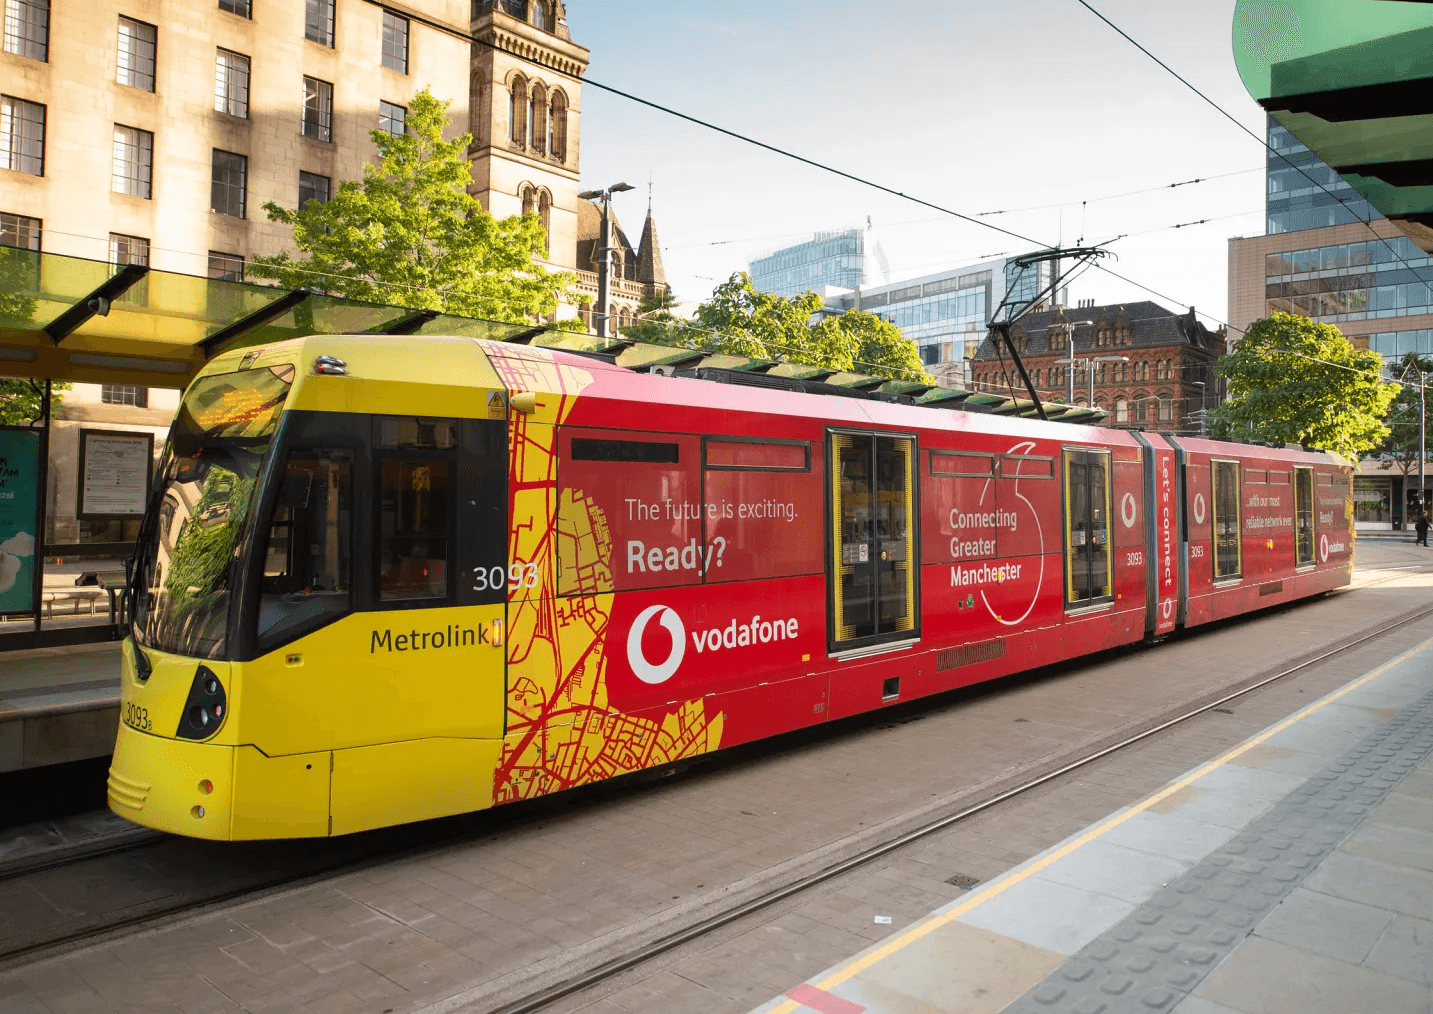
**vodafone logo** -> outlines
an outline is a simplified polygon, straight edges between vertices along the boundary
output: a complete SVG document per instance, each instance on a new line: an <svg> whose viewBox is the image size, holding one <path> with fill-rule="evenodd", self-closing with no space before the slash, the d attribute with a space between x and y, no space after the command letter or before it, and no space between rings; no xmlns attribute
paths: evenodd
<svg viewBox="0 0 1433 1014"><path fill-rule="evenodd" d="M670 607L661 604L648 607L639 614L631 627L627 640L627 660L634 674L645 683L654 685L664 683L678 670L685 653L685 629L680 618ZM655 665L645 657L642 645L643 637L647 627L655 616L671 636L671 648L667 657Z"/></svg>
<svg viewBox="0 0 1433 1014"><path fill-rule="evenodd" d="M1137 520L1138 510L1137 503L1132 493L1126 493L1121 502L1121 518L1123 523L1126 528L1132 528Z"/></svg>
<svg viewBox="0 0 1433 1014"><path fill-rule="evenodd" d="M1206 514L1206 502L1202 493L1197 493L1194 499L1193 508L1194 518L1197 524L1203 524Z"/></svg>
<svg viewBox="0 0 1433 1014"><path fill-rule="evenodd" d="M1327 562L1330 549L1327 535L1325 534L1320 537L1320 554L1321 562Z"/></svg>

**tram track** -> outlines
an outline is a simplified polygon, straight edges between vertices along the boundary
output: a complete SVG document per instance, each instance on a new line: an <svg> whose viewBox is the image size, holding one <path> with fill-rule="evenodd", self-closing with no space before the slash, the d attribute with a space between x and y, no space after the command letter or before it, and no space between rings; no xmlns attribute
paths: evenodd
<svg viewBox="0 0 1433 1014"><path fill-rule="evenodd" d="M557 1002L650 961L666 953L837 878L1130 747L1207 714L1227 704L1432 615L1433 606L1425 606L1272 674L1258 677L1255 681L1122 739L995 794L983 800L872 845L821 870L748 899L601 964L585 972L501 1006L486 1009L487 1014L533 1014ZM478 1011L478 1007L448 1002L423 1007L418 1014L447 1014L457 1011Z"/></svg>
<svg viewBox="0 0 1433 1014"><path fill-rule="evenodd" d="M330 841L259 843L257 856L276 856L274 874L252 878L229 889L208 890L199 896L179 896L134 908L130 912L34 938L17 946L0 947L0 969L142 929L152 928L399 860L437 851L508 826L520 826L545 812L542 802L526 804ZM1189 707L1172 717L1146 716L1138 721L1157 720L1155 724L1039 773L952 812L870 844L810 874L789 880L643 943L581 973L492 1010L505 1014L535 1011L844 874L1173 727L1189 721L1259 689L1432 615L1432 604L1402 614L1375 628L1344 639L1275 673L1250 677L1253 681ZM200 843L138 828L132 833L67 846L0 865L0 883L51 874L82 863L144 858L146 849L156 849L153 868L164 868L163 849L204 862L213 843ZM1122 652L1073 660L1074 669L1099 664ZM243 844L222 843L237 863ZM891 717L886 713L867 717L874 728ZM661 773L645 772L640 782L656 781ZM1216 632L1203 628L1174 639ZM325 857L302 856L321 847Z"/></svg>

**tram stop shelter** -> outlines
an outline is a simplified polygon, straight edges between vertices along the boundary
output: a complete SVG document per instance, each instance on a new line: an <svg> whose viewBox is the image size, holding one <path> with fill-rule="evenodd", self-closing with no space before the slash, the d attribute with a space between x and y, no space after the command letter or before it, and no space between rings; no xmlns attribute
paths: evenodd
<svg viewBox="0 0 1433 1014"><path fill-rule="evenodd" d="M207 278L41 252L0 248L0 376L31 382L43 394L41 417L23 426L0 426L0 771L107 755L117 722L119 666L116 643L124 636L126 565L132 544L59 539L46 511L52 487L50 389L56 381L183 389L211 357L227 350L316 334L453 335L554 347L640 370L722 370L768 384L813 381L938 407L1012 415L1036 415L1036 407L1028 401L810 366L750 359L687 348L599 338L533 322L501 322L454 316L431 310L367 303L314 291ZM148 435L127 449L122 434L114 434L107 454L81 463L81 485L88 490L100 468L110 497L103 509L134 520L143 514L154 484L155 450ZM1047 406L1049 418L1081 422L1097 420L1101 413L1069 406ZM79 585L46 583L46 570L62 565ZM58 599L75 606L71 614L53 608Z"/></svg>

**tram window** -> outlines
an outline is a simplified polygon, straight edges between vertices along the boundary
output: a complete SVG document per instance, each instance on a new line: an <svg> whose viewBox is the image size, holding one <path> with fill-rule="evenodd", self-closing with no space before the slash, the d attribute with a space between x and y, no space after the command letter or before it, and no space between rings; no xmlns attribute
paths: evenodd
<svg viewBox="0 0 1433 1014"><path fill-rule="evenodd" d="M1333 475L1330 473L1317 473L1317 485L1333 485Z"/></svg>
<svg viewBox="0 0 1433 1014"><path fill-rule="evenodd" d="M1290 473L1286 471L1272 471L1267 472L1269 484L1286 485L1290 484Z"/></svg>
<svg viewBox="0 0 1433 1014"><path fill-rule="evenodd" d="M1294 472L1296 532L1296 564L1301 565L1312 564L1314 560L1315 534L1314 529L1314 472L1308 468L1296 468Z"/></svg>
<svg viewBox="0 0 1433 1014"><path fill-rule="evenodd" d="M643 463L679 463L679 445L675 443L663 443L643 441L578 438L572 438L571 459L579 461L634 462Z"/></svg>
<svg viewBox="0 0 1433 1014"><path fill-rule="evenodd" d="M993 475L994 456L989 454L979 454L941 451L931 450L930 455L930 473L934 476L945 476L987 478Z"/></svg>
<svg viewBox="0 0 1433 1014"><path fill-rule="evenodd" d="M386 449L454 449L457 445L457 421L453 419L433 419L417 417L381 417L374 418L374 430L375 446Z"/></svg>
<svg viewBox="0 0 1433 1014"><path fill-rule="evenodd" d="M1267 481L1267 473L1263 470L1251 470L1245 470L1244 481L1248 484L1265 484Z"/></svg>
<svg viewBox="0 0 1433 1014"><path fill-rule="evenodd" d="M1008 455L1001 455L1000 466L1001 478L1036 479L1052 479L1054 475L1054 462L1052 458L1038 456Z"/></svg>
<svg viewBox="0 0 1433 1014"><path fill-rule="evenodd" d="M411 458L405 456L380 461L380 494L378 508L378 570L379 598L384 601L445 599L449 594L449 564L453 544L454 510L452 488L452 459L437 457Z"/></svg>
<svg viewBox="0 0 1433 1014"><path fill-rule="evenodd" d="M1109 538L1110 490L1110 456L1108 451L1074 450L1065 452L1065 466L1067 605L1082 606L1109 600L1112 595L1112 557Z"/></svg>
<svg viewBox="0 0 1433 1014"><path fill-rule="evenodd" d="M711 438L705 442L706 467L712 470L810 471L810 444L805 441L782 441L719 439Z"/></svg>
<svg viewBox="0 0 1433 1014"><path fill-rule="evenodd" d="M284 468L266 550L258 619L258 648L263 653L349 613L352 607L352 455L349 451L293 451Z"/></svg>
<svg viewBox="0 0 1433 1014"><path fill-rule="evenodd" d="M1214 575L1216 579L1241 576L1242 565L1241 554L1240 514L1241 500L1238 462L1214 461L1211 465L1213 487L1214 555Z"/></svg>

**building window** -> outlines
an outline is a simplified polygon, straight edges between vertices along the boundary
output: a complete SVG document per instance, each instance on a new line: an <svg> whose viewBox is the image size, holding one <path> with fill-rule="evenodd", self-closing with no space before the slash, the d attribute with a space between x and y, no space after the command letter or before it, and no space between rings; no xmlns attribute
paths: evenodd
<svg viewBox="0 0 1433 1014"><path fill-rule="evenodd" d="M334 43L335 0L306 0L305 38L332 48Z"/></svg>
<svg viewBox="0 0 1433 1014"><path fill-rule="evenodd" d="M329 202L331 195L331 179L326 176L300 171L299 176L299 208L301 209L313 200L322 203Z"/></svg>
<svg viewBox="0 0 1433 1014"><path fill-rule="evenodd" d="M46 106L7 96L0 96L0 161L0 167L43 177Z"/></svg>
<svg viewBox="0 0 1433 1014"><path fill-rule="evenodd" d="M245 261L242 256L210 250L208 254L208 275L209 279L237 282L243 282Z"/></svg>
<svg viewBox="0 0 1433 1014"><path fill-rule="evenodd" d="M333 92L333 84L312 78L304 77L304 90L303 136L325 142L332 142Z"/></svg>
<svg viewBox="0 0 1433 1014"><path fill-rule="evenodd" d="M383 15L382 34L382 66L404 74L408 73L409 54L408 49L409 23L407 18L385 11Z"/></svg>
<svg viewBox="0 0 1433 1014"><path fill-rule="evenodd" d="M1161 396L1158 400L1158 420L1162 422L1168 422L1173 420L1173 397Z"/></svg>
<svg viewBox="0 0 1433 1014"><path fill-rule="evenodd" d="M211 208L213 212L242 219L246 217L247 156L215 149L212 154L211 197Z"/></svg>
<svg viewBox="0 0 1433 1014"><path fill-rule="evenodd" d="M156 51L157 29L152 25L121 16L119 20L118 43L118 83L150 92L155 91Z"/></svg>
<svg viewBox="0 0 1433 1014"><path fill-rule="evenodd" d="M549 236L550 228L551 196L544 190L538 196L538 214L544 234L543 245L543 255L548 257L550 250Z"/></svg>
<svg viewBox="0 0 1433 1014"><path fill-rule="evenodd" d="M1128 406L1128 401L1124 398L1117 398L1115 402L1115 419L1116 423L1123 424L1128 423L1129 419Z"/></svg>
<svg viewBox="0 0 1433 1014"><path fill-rule="evenodd" d="M511 141L518 144L522 144L527 134L526 123L528 106L526 80L520 76L514 78L510 89L509 112L510 136Z"/></svg>
<svg viewBox="0 0 1433 1014"><path fill-rule="evenodd" d="M545 87L540 83L534 81L529 102L527 141L529 147L540 153L545 153L548 137L546 120L548 112Z"/></svg>
<svg viewBox="0 0 1433 1014"><path fill-rule="evenodd" d="M250 63L249 57L222 49L217 49L216 61L215 109L240 118L247 118L249 105Z"/></svg>
<svg viewBox="0 0 1433 1014"><path fill-rule="evenodd" d="M4 21L4 52L47 63L48 49L49 0L5 0Z"/></svg>
<svg viewBox="0 0 1433 1014"><path fill-rule="evenodd" d="M534 2L531 9L531 22L535 28L551 31L551 20L549 10L546 3L540 1Z"/></svg>
<svg viewBox="0 0 1433 1014"><path fill-rule="evenodd" d="M380 100L379 129L395 137L400 136L406 132L406 107Z"/></svg>
<svg viewBox="0 0 1433 1014"><path fill-rule="evenodd" d="M245 18L251 18L252 14L252 5L251 0L218 0L218 9L235 14Z"/></svg>
<svg viewBox="0 0 1433 1014"><path fill-rule="evenodd" d="M41 248L41 237L42 223L40 219L0 212L0 246L11 248L38 252Z"/></svg>
<svg viewBox="0 0 1433 1014"><path fill-rule="evenodd" d="M114 125L113 137L112 191L118 193L149 199L152 195L153 133L136 128Z"/></svg>
<svg viewBox="0 0 1433 1014"><path fill-rule="evenodd" d="M147 387L130 385L102 384L101 389L101 404L112 405L131 406L141 408L148 408Z"/></svg>
<svg viewBox="0 0 1433 1014"><path fill-rule="evenodd" d="M115 266L138 265L147 266L149 262L149 239L112 233L109 236L109 262Z"/></svg>
<svg viewBox="0 0 1433 1014"><path fill-rule="evenodd" d="M565 161L567 157L567 100L562 92L554 92L551 102L551 109L549 119L549 137L548 150L550 154L561 161Z"/></svg>

